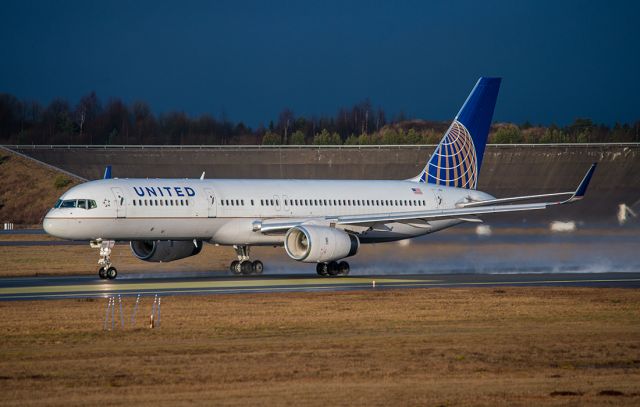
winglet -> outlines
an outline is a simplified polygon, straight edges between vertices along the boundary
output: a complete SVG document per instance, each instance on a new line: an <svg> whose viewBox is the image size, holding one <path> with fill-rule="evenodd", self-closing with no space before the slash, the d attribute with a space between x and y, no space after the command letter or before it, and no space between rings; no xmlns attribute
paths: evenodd
<svg viewBox="0 0 640 407"><path fill-rule="evenodd" d="M582 180L578 187L574 193L566 202L572 202L580 200L584 197L589 184L598 163L593 163L592 165Z"/></svg>
<svg viewBox="0 0 640 407"><path fill-rule="evenodd" d="M107 165L109 166L106 166L103 177L103 179L110 179L112 178L111 169L112 169L111 165Z"/></svg>

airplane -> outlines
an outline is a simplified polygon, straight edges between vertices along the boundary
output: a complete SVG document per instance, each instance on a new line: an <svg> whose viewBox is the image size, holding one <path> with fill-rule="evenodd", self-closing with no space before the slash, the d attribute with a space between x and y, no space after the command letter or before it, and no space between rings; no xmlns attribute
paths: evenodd
<svg viewBox="0 0 640 407"><path fill-rule="evenodd" d="M106 169L104 178L77 185L63 194L44 219L43 227L48 234L65 239L89 241L92 248L100 249L99 278L116 279L117 271L111 260L111 252L116 241L130 241L131 251L138 259L149 262L168 262L196 255L201 252L204 243L233 246L238 258L230 263L230 272L239 275L262 274L265 265L259 260L250 260L251 246L283 246L287 255L296 261L315 264L319 276L343 276L349 274L350 266L344 259L356 255L362 244L398 241L432 233L467 222L481 222L480 215L545 209L552 206L575 202L583 198L596 167L594 162L575 191L546 194L498 198L477 189L484 151L502 78L480 77L422 171L415 177L404 180L296 180L274 179L205 179L204 174L198 179L120 179L111 177L111 167Z"/></svg>

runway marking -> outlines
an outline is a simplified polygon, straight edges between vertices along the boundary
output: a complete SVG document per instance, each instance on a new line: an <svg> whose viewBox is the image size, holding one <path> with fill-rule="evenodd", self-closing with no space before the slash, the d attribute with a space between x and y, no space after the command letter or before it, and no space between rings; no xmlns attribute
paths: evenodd
<svg viewBox="0 0 640 407"><path fill-rule="evenodd" d="M256 280L234 281L147 283L133 284L114 284L106 282L102 285L92 284L88 285L19 287L0 289L0 300L73 298L104 297L120 293L124 295L139 294L145 295L162 294L169 295L192 294L224 294L323 291L354 289L362 290L373 289L370 282L374 279L370 278L350 278L330 280L307 279L285 280ZM630 278L626 279L575 279L553 280L462 282L447 282L442 280L376 279L378 289L395 288L461 287L470 286L511 286L541 284L602 283L640 282L640 278ZM263 285L258 285L267 282L277 282L283 284Z"/></svg>
<svg viewBox="0 0 640 407"><path fill-rule="evenodd" d="M95 284L77 285L67 285L12 287L0 288L0 295L51 293L90 292L119 292L149 290L188 289L216 289L235 288L247 290L253 287L261 287L265 289L275 288L279 286L329 286L359 284L370 284L373 279L369 278L340 278L319 280L320 279L312 279L254 280L195 281L189 282L129 283L122 283L114 284L107 281ZM437 282L442 280L423 280L376 278L376 284L432 282Z"/></svg>

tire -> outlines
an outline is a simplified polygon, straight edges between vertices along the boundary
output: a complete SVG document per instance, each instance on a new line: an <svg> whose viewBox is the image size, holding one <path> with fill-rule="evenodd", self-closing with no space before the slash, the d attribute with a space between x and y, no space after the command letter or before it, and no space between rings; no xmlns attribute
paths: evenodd
<svg viewBox="0 0 640 407"><path fill-rule="evenodd" d="M263 270L264 270L264 266L262 262L258 260L257 260L252 263L252 268L253 274L257 274L258 275L262 274Z"/></svg>
<svg viewBox="0 0 640 407"><path fill-rule="evenodd" d="M230 267L230 271L234 274L239 275L237 274L241 274L241 271L239 267L240 263L238 260L235 260L231 262Z"/></svg>
<svg viewBox="0 0 640 407"><path fill-rule="evenodd" d="M333 261L329 263L328 264L327 271L330 276L336 276L340 274L340 270L339 265L337 262Z"/></svg>
<svg viewBox="0 0 640 407"><path fill-rule="evenodd" d="M242 274L245 275L249 275L251 274L253 270L253 266L251 261L246 260L241 262L239 267Z"/></svg>
<svg viewBox="0 0 640 407"><path fill-rule="evenodd" d="M328 267L327 263L317 263L316 270L317 274L321 276L328 276Z"/></svg>
<svg viewBox="0 0 640 407"><path fill-rule="evenodd" d="M106 275L108 279L112 280L116 278L117 276L117 269L114 267L109 267L106 271Z"/></svg>
<svg viewBox="0 0 640 407"><path fill-rule="evenodd" d="M350 268L349 263L345 261L342 261L338 263L338 268L340 276L341 275L347 275L349 274Z"/></svg>
<svg viewBox="0 0 640 407"><path fill-rule="evenodd" d="M98 269L98 274L100 278L101 279L107 279L107 275L106 270L102 267Z"/></svg>

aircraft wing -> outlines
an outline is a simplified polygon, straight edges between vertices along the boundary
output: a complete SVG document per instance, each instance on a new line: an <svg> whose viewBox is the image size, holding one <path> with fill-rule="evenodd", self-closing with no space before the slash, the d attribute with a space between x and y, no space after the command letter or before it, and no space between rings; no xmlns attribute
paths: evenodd
<svg viewBox="0 0 640 407"><path fill-rule="evenodd" d="M468 220L467 218L485 214L502 213L545 209L551 206L560 205L574 202L583 198L596 167L594 162L575 191L550 194L513 197L472 202L460 204L455 208L383 214L343 216L327 219L333 223L343 225L368 225L392 222L403 222L415 220L429 221L429 220L452 219ZM568 199L557 201L517 204L503 204L509 202L530 200L563 195L571 195Z"/></svg>

